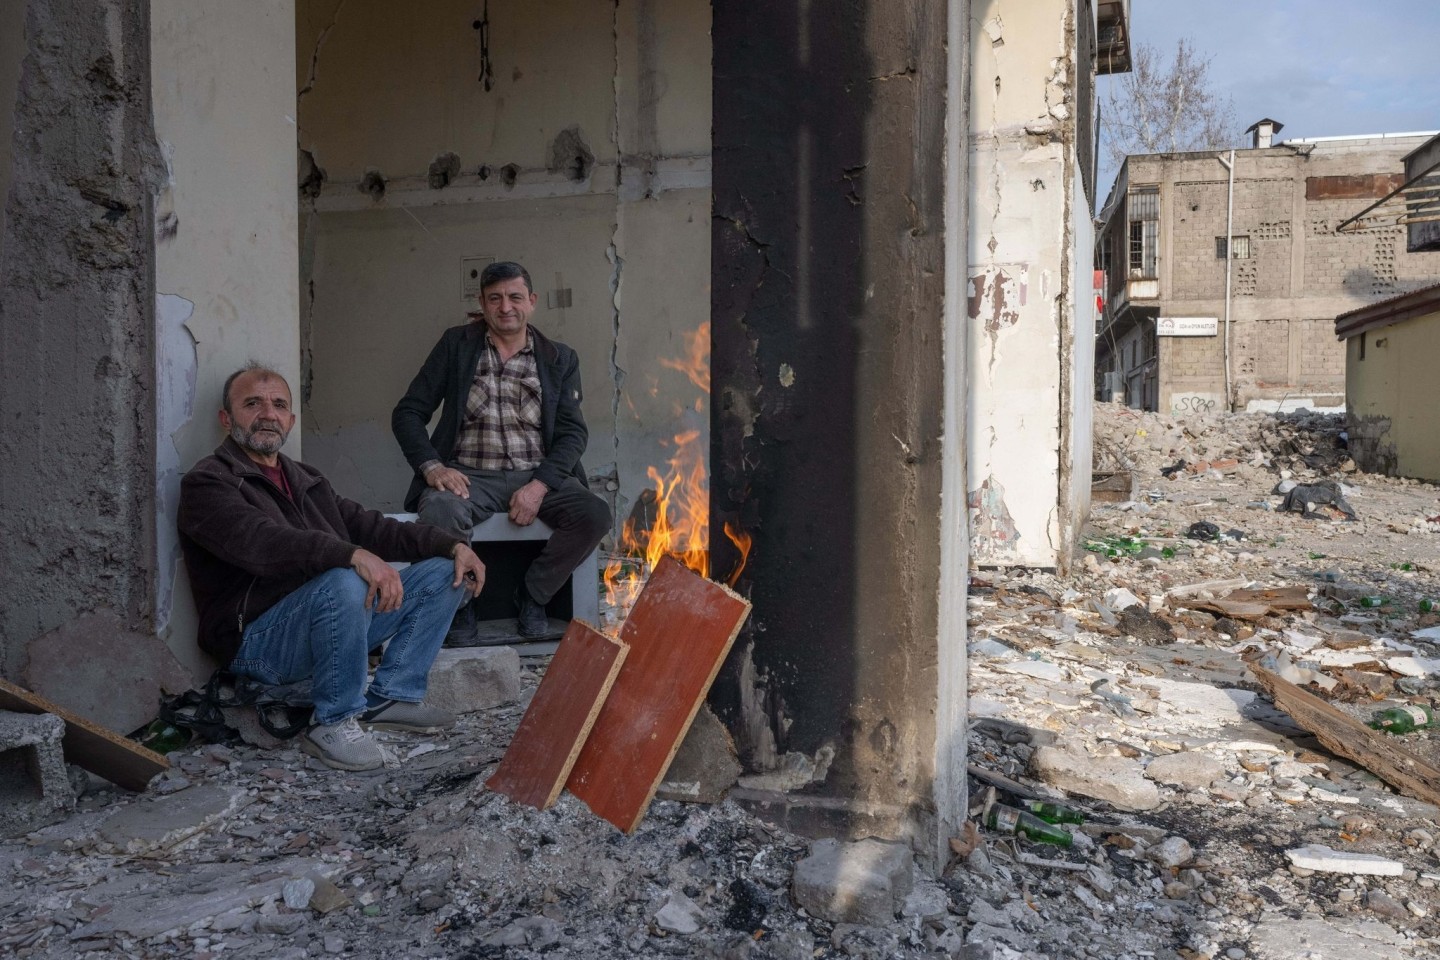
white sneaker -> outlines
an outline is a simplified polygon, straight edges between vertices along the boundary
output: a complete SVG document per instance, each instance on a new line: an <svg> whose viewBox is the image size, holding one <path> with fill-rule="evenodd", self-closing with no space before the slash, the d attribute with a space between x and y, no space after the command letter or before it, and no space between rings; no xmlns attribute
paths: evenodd
<svg viewBox="0 0 1440 960"><path fill-rule="evenodd" d="M332 768L350 771L364 771L376 769L384 765L386 759L384 750L371 735L360 727L356 717L350 717L336 724L312 726L301 738L301 749Z"/></svg>

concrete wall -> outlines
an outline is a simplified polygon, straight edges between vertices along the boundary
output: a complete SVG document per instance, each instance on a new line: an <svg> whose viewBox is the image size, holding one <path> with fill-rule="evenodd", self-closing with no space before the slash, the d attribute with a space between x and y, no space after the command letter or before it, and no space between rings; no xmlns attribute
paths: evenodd
<svg viewBox="0 0 1440 960"><path fill-rule="evenodd" d="M1240 408L1271 409L1283 405L1339 408L1344 396L1344 351L1333 335L1334 315L1440 280L1440 253L1406 253L1404 229L1383 213L1365 218L1359 229L1337 234L1334 228L1388 191L1402 169L1402 157L1424 137L1324 141L1237 152L1233 234L1249 237L1251 257L1232 261L1231 377ZM1129 185L1161 185L1160 299L1148 302L1163 316L1224 317L1225 260L1215 256L1215 238L1226 236L1228 174L1213 154L1131 157L1127 162ZM1160 409L1179 413L1225 407L1223 324L1221 334L1207 338L1160 338Z"/></svg>
<svg viewBox="0 0 1440 960"><path fill-rule="evenodd" d="M1362 470L1440 482L1440 436L1434 424L1434 370L1440 362L1440 311L1356 335L1345 341L1347 375L1346 400L1350 450ZM1365 359L1360 358L1362 339L1365 345Z"/></svg>
<svg viewBox="0 0 1440 960"><path fill-rule="evenodd" d="M146 2L35 1L5 4L0 19L0 133L4 134L3 228L0 251L0 474L0 674L127 733L141 709L152 711L157 684L175 664L154 637L155 473L150 199L161 172L151 124Z"/></svg>
<svg viewBox="0 0 1440 960"><path fill-rule="evenodd" d="M1094 69L1090 61L1076 62L1074 5L1068 0L1022 3L1009 0L983 0L972 4L970 123L970 261L968 371L970 380L967 436L973 559L978 564L1063 566L1069 561L1073 536L1088 510L1091 373L1093 333L1090 282L1093 238L1075 152L1076 71Z"/></svg>
<svg viewBox="0 0 1440 960"><path fill-rule="evenodd" d="M299 310L295 144L294 19L292 0L258 0L241 4L212 0L152 0L151 47L155 125L167 172L155 209L156 358L158 425L159 572L157 622L172 649L202 678L211 669L195 647L195 617L173 526L181 474L223 439L216 417L224 378L251 358L276 367L294 386L299 384L298 318ZM300 429L295 430L285 452L300 457Z"/></svg>
<svg viewBox="0 0 1440 960"><path fill-rule="evenodd" d="M803 831L909 838L932 863L963 799L956 762L963 764L963 694L954 689L956 669L963 671L963 637L947 626L948 649L940 651L939 600L949 613L964 601L941 583L941 483L957 493L964 485L944 464L958 467L963 427L941 416L959 409L963 377L942 362L964 356L944 326L945 297L964 281L945 275L947 233L962 197L955 171L946 171L946 109L957 141L966 115L946 98L963 85L957 48L947 72L947 43L963 42L964 11L911 0L871 0L847 5L842 16L810 4L717 3L715 10L714 420L712 510L754 532L756 544L740 583L755 607L712 696L750 767L769 767L788 752L821 761L820 773L801 795L741 794L739 798ZM949 573L963 586L963 555L947 537ZM952 502L953 531L964 534ZM963 252L952 264L963 277Z"/></svg>
<svg viewBox="0 0 1440 960"><path fill-rule="evenodd" d="M0 5L0 246L4 243L7 202L10 190L13 150L14 121L17 89L21 75L22 64L26 51L26 3L10 1ZM0 258L4 248L0 247Z"/></svg>
<svg viewBox="0 0 1440 960"><path fill-rule="evenodd" d="M710 49L708 4L556 0L540 5L504 0L489 3L490 91L478 81L483 57L474 23L484 6L471 0L446 0L410 10L374 0L302 0L297 7L300 145L325 176L302 215L306 455L348 494L380 508L398 509L410 474L389 430L390 412L442 330L465 319L464 273L490 259L516 259L529 267L541 297L534 324L580 351L590 443L584 462L591 475L611 479L618 523L649 482L645 470L672 457L674 435L698 429L701 456L707 446L709 393L661 361L682 358L709 320ZM383 196L361 191L360 182L372 169L386 180ZM453 172L431 179L431 164L452 153Z"/></svg>

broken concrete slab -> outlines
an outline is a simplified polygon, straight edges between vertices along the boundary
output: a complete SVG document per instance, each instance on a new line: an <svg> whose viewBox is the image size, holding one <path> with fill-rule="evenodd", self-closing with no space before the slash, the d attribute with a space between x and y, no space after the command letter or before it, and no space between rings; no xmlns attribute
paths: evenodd
<svg viewBox="0 0 1440 960"><path fill-rule="evenodd" d="M24 714L0 709L0 837L16 836L62 819L75 809L75 791L67 773L61 744L65 728L64 720L52 714Z"/></svg>
<svg viewBox="0 0 1440 960"><path fill-rule="evenodd" d="M339 868L310 858L293 858L252 865L239 870L230 865L178 878L168 883L147 874L143 889L136 890L128 877L121 877L115 890L110 890L111 882L98 884L86 892L90 901L110 908L94 921L80 926L70 934L72 942L122 935L144 939L175 930L185 930L198 923L241 909L280 899L287 881L319 872L328 876Z"/></svg>
<svg viewBox="0 0 1440 960"><path fill-rule="evenodd" d="M1255 960L1294 960L1301 957L1328 958L1364 958L1368 960L1413 960L1416 955L1409 950L1406 938L1387 925L1378 921L1327 921L1316 918L1292 919L1272 915L1261 921L1252 932L1249 945Z"/></svg>
<svg viewBox="0 0 1440 960"><path fill-rule="evenodd" d="M544 810L554 803L560 794L627 657L629 648L580 620L572 620L495 773L487 780L486 787L519 802Z"/></svg>
<svg viewBox="0 0 1440 960"><path fill-rule="evenodd" d="M144 799L118 810L98 827L94 843L99 852L143 856L159 854L233 815L254 800L243 788L207 785L191 787L166 796Z"/></svg>
<svg viewBox="0 0 1440 960"><path fill-rule="evenodd" d="M913 887L913 855L909 849L899 844L870 839L846 844L833 838L812 842L809 855L796 863L792 886L794 899L813 915L835 923L852 923L881 926L891 923Z"/></svg>
<svg viewBox="0 0 1440 960"><path fill-rule="evenodd" d="M159 695L180 693L196 685L195 679L163 641L153 633L130 629L110 610L80 616L29 642L27 665L17 678L30 690L105 728L126 733L139 729L157 716ZM116 656L114 651L124 649L124 657Z"/></svg>
<svg viewBox="0 0 1440 960"><path fill-rule="evenodd" d="M1158 757L1150 761L1144 772L1146 777L1161 783L1195 789L1207 787L1215 781L1224 777L1226 772L1223 764L1212 756L1196 751L1183 751Z"/></svg>
<svg viewBox="0 0 1440 960"><path fill-rule="evenodd" d="M290 742L273 735L261 724L258 712L254 705L219 708L225 724L235 730L245 743L267 750L281 749Z"/></svg>
<svg viewBox="0 0 1440 960"><path fill-rule="evenodd" d="M430 670L426 699L432 705L456 714L488 709L518 700L522 691L520 657L514 647L443 648L438 654Z"/></svg>
<svg viewBox="0 0 1440 960"><path fill-rule="evenodd" d="M733 741L728 731L706 704L702 704L656 792L656 798L687 802L718 803L738 780L742 770Z"/></svg>
<svg viewBox="0 0 1440 960"><path fill-rule="evenodd" d="M1064 791L1108 802L1120 809L1134 811L1154 809L1161 800L1155 783L1146 779L1140 763L1121 757L1093 757L1083 756L1058 747L1040 747L1032 755L1030 769L1034 776Z"/></svg>
<svg viewBox="0 0 1440 960"><path fill-rule="evenodd" d="M1404 866L1401 862L1377 856L1346 851L1337 851L1324 844L1312 844L1285 851L1286 857L1294 866L1318 872L1381 876L1400 876L1404 871Z"/></svg>

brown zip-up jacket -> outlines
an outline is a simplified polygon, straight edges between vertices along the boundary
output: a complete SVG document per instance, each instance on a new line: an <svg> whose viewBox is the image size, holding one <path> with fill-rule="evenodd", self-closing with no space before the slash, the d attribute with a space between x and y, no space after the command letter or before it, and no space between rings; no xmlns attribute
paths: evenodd
<svg viewBox="0 0 1440 960"><path fill-rule="evenodd" d="M433 557L448 557L459 540L433 526L392 520L336 493L318 470L280 454L279 461L295 500L286 497L232 439L227 438L214 454L199 461L182 479L178 523L183 553L199 615L199 646L227 665L239 648L244 628L289 593L332 568L349 566L355 549L367 549L387 561L417 561Z"/></svg>

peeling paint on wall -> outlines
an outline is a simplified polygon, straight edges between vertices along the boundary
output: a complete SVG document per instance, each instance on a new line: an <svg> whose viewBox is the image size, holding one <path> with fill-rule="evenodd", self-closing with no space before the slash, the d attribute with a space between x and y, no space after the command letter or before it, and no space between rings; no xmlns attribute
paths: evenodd
<svg viewBox="0 0 1440 960"><path fill-rule="evenodd" d="M156 446L157 470L157 550L158 572L156 611L156 629L163 634L169 623L176 579L181 557L178 535L174 520L177 514L181 479L185 467L176 443L177 435L190 421L193 414L196 387L197 359L196 340L187 325L196 308L192 301L176 295L157 294L156 319L156 420L159 439Z"/></svg>
<svg viewBox="0 0 1440 960"><path fill-rule="evenodd" d="M1005 491L1000 482L993 477L988 477L969 497L971 537L980 554L1014 552L1021 537L1005 502Z"/></svg>
<svg viewBox="0 0 1440 960"><path fill-rule="evenodd" d="M968 291L969 315L972 320L983 320L986 330L994 339L1000 330L1014 325L1020 320L1020 308L1026 305L1028 300L1028 264L986 266L981 273L970 277Z"/></svg>

